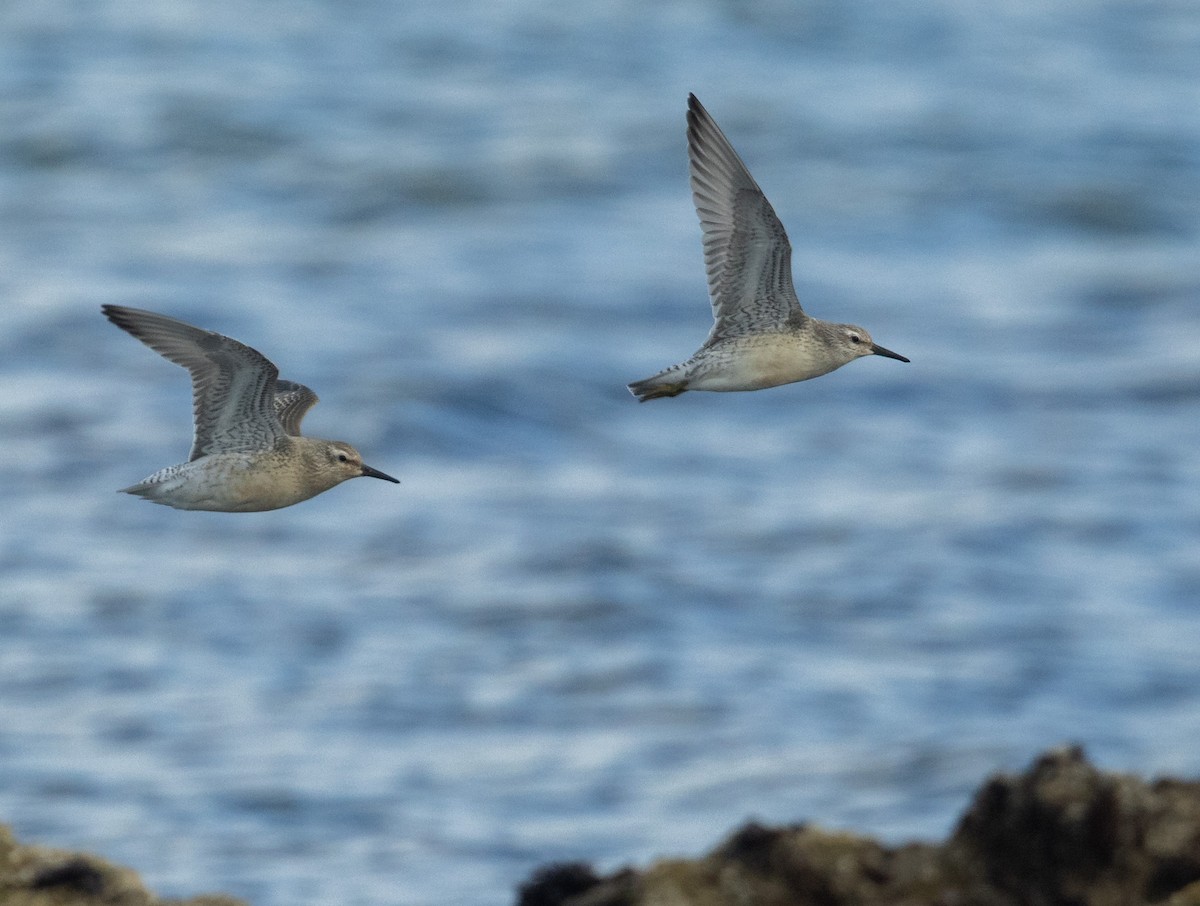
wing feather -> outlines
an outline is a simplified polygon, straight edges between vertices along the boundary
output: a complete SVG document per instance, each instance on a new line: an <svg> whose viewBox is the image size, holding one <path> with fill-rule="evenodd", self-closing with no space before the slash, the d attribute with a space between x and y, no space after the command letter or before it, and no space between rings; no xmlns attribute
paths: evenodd
<svg viewBox="0 0 1200 906"><path fill-rule="evenodd" d="M715 322L708 343L726 337L761 332L806 319L794 289L791 271L791 247L785 231L773 208L719 127L694 95L689 95L687 123L691 189L702 228L706 273Z"/></svg>
<svg viewBox="0 0 1200 906"><path fill-rule="evenodd" d="M193 387L194 437L190 460L215 453L269 449L288 433L277 413L275 400L278 374L276 366L256 350L231 338L149 311L106 304L102 309L108 319L169 360L186 368L191 376ZM296 426L308 405L295 418Z"/></svg>
<svg viewBox="0 0 1200 906"><path fill-rule="evenodd" d="M298 383L277 378L273 402L274 409L286 433L293 436L301 435L300 424L305 415L318 401L317 395L310 388Z"/></svg>

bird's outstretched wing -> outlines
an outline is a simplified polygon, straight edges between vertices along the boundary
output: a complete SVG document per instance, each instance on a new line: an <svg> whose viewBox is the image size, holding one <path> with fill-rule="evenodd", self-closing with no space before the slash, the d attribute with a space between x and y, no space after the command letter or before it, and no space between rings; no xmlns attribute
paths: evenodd
<svg viewBox="0 0 1200 906"><path fill-rule="evenodd" d="M105 304L102 309L108 319L171 361L189 370L193 384L194 438L190 460L215 453L269 449L288 433L277 411L276 394L278 371L275 365L259 352L234 339L150 311ZM310 401L293 414L291 409L300 405L293 402L288 408L288 416L297 426ZM300 387L284 381L288 387Z"/></svg>
<svg viewBox="0 0 1200 906"><path fill-rule="evenodd" d="M796 296L791 273L791 248L787 235L773 208L719 127L694 95L689 95L687 121L690 179L694 203L701 223L707 278L715 322L707 343L728 337L755 333L803 321L806 317Z"/></svg>

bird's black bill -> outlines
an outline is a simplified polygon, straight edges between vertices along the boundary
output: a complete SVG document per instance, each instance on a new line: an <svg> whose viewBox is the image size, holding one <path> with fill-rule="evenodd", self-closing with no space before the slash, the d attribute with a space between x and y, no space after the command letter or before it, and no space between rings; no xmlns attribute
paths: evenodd
<svg viewBox="0 0 1200 906"><path fill-rule="evenodd" d="M874 354L895 359L908 364L911 360L899 354L876 344L872 344L872 351Z"/></svg>
<svg viewBox="0 0 1200 906"><path fill-rule="evenodd" d="M364 464L361 468L361 476L372 477L395 483L401 483L398 479Z"/></svg>

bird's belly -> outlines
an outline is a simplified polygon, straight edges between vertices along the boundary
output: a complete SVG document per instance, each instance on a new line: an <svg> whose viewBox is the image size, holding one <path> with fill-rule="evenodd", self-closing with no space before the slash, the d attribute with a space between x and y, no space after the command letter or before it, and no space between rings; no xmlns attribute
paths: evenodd
<svg viewBox="0 0 1200 906"><path fill-rule="evenodd" d="M276 509L297 503L310 496L286 478L263 468L254 458L238 454L215 454L163 472L171 473L156 481L157 475L147 480L152 490L143 496L179 509L230 512L252 512Z"/></svg>
<svg viewBox="0 0 1200 906"><path fill-rule="evenodd" d="M803 348L784 337L762 337L747 341L732 341L712 347L706 352L711 361L705 363L704 371L691 384L692 389L724 391L756 390L809 379L833 369L818 367L807 361Z"/></svg>

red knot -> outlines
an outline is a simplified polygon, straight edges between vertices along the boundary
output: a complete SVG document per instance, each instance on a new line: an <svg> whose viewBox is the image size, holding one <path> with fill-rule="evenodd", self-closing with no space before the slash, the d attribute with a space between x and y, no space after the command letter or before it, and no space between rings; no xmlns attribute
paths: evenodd
<svg viewBox="0 0 1200 906"><path fill-rule="evenodd" d="M707 280L715 322L703 346L687 361L670 367L646 379L627 385L639 401L674 396L689 390L722 391L756 390L819 377L863 356L878 355L909 362L907 358L874 343L868 332L857 325L830 323L807 315L799 304L791 275L791 245L773 208L719 127L694 95L689 95L687 129L691 189L702 228Z"/></svg>
<svg viewBox="0 0 1200 906"><path fill-rule="evenodd" d="M319 397L308 387L278 378L278 367L256 350L236 340L157 313L114 305L103 305L102 310L108 319L171 361L189 370L193 384L194 441L188 462L164 468L123 491L177 509L234 512L266 511L299 503L354 477L367 476L398 483L397 479L364 464L358 450L343 442L300 436L300 422Z"/></svg>

